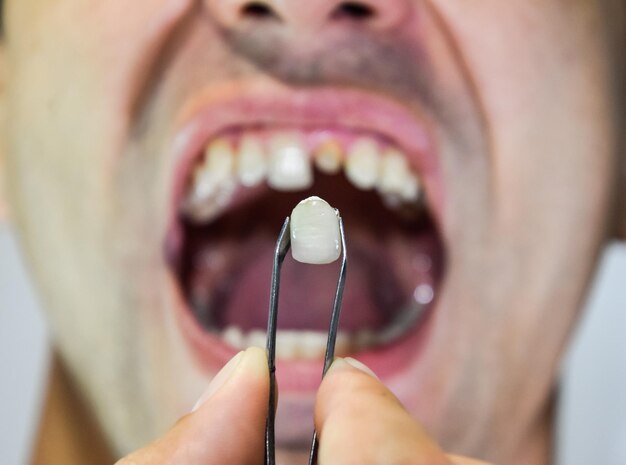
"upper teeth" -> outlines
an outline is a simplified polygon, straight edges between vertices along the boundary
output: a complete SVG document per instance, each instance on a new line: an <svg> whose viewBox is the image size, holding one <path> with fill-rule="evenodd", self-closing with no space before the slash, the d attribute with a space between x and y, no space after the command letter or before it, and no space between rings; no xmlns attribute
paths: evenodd
<svg viewBox="0 0 626 465"><path fill-rule="evenodd" d="M347 178L357 187L365 190L374 188L379 178L380 164L380 155L378 147L375 141L369 138L363 138L356 141L351 147L349 151L345 170Z"/></svg>
<svg viewBox="0 0 626 465"><path fill-rule="evenodd" d="M264 180L267 173L267 165L265 160L265 156L262 143L258 138L248 135L241 140L237 169L238 167L238 178L242 185L246 187L253 187L259 184Z"/></svg>
<svg viewBox="0 0 626 465"><path fill-rule="evenodd" d="M196 221L207 221L217 216L228 204L238 185L246 187L254 187L266 180L269 186L279 191L297 191L309 189L313 183L313 165L323 173L336 174L343 168L347 179L356 187L363 190L377 189L389 205L416 202L421 196L421 184L418 178L410 169L406 155L396 148L382 147L374 137L360 136L346 148L339 140L327 138L313 148L308 147L303 137L298 132L280 131L262 137L257 134L245 133L236 145L226 138L219 137L210 143L194 172L191 185L183 202L184 212Z"/></svg>
<svg viewBox="0 0 626 465"><path fill-rule="evenodd" d="M186 200L187 207L192 216L197 219L207 219L217 214L222 208L226 206L236 186L234 175L234 157L232 146L225 139L217 139L209 145L205 151L203 163L198 165L193 175L193 185Z"/></svg>
<svg viewBox="0 0 626 465"><path fill-rule="evenodd" d="M337 141L331 139L323 142L315 151L313 156L315 165L321 172L328 174L337 174L341 170L342 156L342 149Z"/></svg>
<svg viewBox="0 0 626 465"><path fill-rule="evenodd" d="M295 190L302 190L311 187L313 180L313 176L312 169L308 154L303 142L296 134L279 134L270 139L269 148L269 162L268 183L273 189L286 191Z"/></svg>
<svg viewBox="0 0 626 465"><path fill-rule="evenodd" d="M416 179L411 173L405 156L397 150L393 149L389 149L383 154L380 165L380 175L378 185L380 192L384 194L391 195L406 196L410 198L413 191L414 183Z"/></svg>

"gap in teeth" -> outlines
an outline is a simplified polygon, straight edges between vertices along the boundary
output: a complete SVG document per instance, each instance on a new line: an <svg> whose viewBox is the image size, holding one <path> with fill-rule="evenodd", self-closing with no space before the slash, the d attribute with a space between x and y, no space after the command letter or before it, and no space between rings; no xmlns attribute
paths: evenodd
<svg viewBox="0 0 626 465"><path fill-rule="evenodd" d="M196 222L207 222L217 217L229 204L239 188L253 188L265 183L271 188L278 191L303 191L312 187L314 180L314 170L331 175L343 173L353 186L361 190L376 190L389 209L420 211L425 200L421 181L411 168L406 154L392 143L371 135L350 132L275 130L242 130L235 133L214 137L208 144L193 170L188 188L181 205L183 213Z"/></svg>

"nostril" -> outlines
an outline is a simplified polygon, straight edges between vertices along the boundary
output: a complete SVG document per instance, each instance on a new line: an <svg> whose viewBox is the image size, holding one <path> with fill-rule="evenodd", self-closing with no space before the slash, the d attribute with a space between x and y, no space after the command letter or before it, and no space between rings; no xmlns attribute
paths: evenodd
<svg viewBox="0 0 626 465"><path fill-rule="evenodd" d="M262 2L257 2L253 1L247 3L241 7L241 16L245 18L256 19L280 19L277 13L268 5Z"/></svg>
<svg viewBox="0 0 626 465"><path fill-rule="evenodd" d="M370 19L376 16L376 10L369 5L358 2L351 2L343 2L337 6L333 13L333 17L337 19L349 19L351 20L362 21Z"/></svg>

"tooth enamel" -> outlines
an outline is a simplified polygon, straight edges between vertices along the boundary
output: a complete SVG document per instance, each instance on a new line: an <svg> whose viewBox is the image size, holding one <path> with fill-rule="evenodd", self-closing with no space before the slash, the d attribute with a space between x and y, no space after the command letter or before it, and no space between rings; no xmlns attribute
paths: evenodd
<svg viewBox="0 0 626 465"><path fill-rule="evenodd" d="M380 177L378 181L378 190L384 194L388 194L401 195L405 189L411 175L406 158L402 153L394 149L387 149L383 155L380 166Z"/></svg>
<svg viewBox="0 0 626 465"><path fill-rule="evenodd" d="M255 329L249 332L246 339L247 345L249 347L255 347L266 348L266 342L267 336L265 331Z"/></svg>
<svg viewBox="0 0 626 465"><path fill-rule="evenodd" d="M431 285L427 284L420 284L415 288L413 295L414 299L417 303L421 305L426 305L433 301L434 295L434 291Z"/></svg>
<svg viewBox="0 0 626 465"><path fill-rule="evenodd" d="M245 347L244 340L244 336L240 328L235 326L229 326L224 330L222 334L222 338L228 343L235 348L239 349L243 349Z"/></svg>
<svg viewBox="0 0 626 465"><path fill-rule="evenodd" d="M384 205L388 208L392 210L395 210L399 208L402 204L400 197L398 196L399 195L386 193L382 195L382 200Z"/></svg>
<svg viewBox="0 0 626 465"><path fill-rule="evenodd" d="M323 142L316 150L314 154L314 161L315 165L321 172L332 175L332 174L336 174L341 170L342 154L342 149L337 141L331 139Z"/></svg>
<svg viewBox="0 0 626 465"><path fill-rule="evenodd" d="M368 329L362 329L355 334L354 340L354 344L355 350L362 350L367 349L374 345L375 341L375 335L373 331Z"/></svg>
<svg viewBox="0 0 626 465"><path fill-rule="evenodd" d="M324 264L331 263L339 258L341 251L341 241L337 211L321 198L313 196L301 201L292 211L290 224L291 242L291 250L293 258L299 262L313 264Z"/></svg>
<svg viewBox="0 0 626 465"><path fill-rule="evenodd" d="M348 153L345 169L345 173L347 177L356 187L366 190L374 187L378 178L379 172L380 155L376 141L370 138L361 138L354 142L351 146Z"/></svg>
<svg viewBox="0 0 626 465"><path fill-rule="evenodd" d="M278 330L276 336L276 354L279 359L292 359L297 358L301 355L300 340L300 333L296 331Z"/></svg>
<svg viewBox="0 0 626 465"><path fill-rule="evenodd" d="M260 139L250 135L246 135L242 140L239 148L238 167L238 178L242 185L248 187L253 187L259 185L265 178L267 171L267 166L263 146Z"/></svg>
<svg viewBox="0 0 626 465"><path fill-rule="evenodd" d="M220 138L211 143L207 149L206 154L206 164L209 172L214 181L219 184L225 182L231 181L233 177L234 167L234 154L231 144L226 140Z"/></svg>
<svg viewBox="0 0 626 465"><path fill-rule="evenodd" d="M380 345L389 343L401 337L406 333L407 329L412 327L424 316L427 306L424 304L417 303L412 305L408 305L396 313L391 321L383 328L374 334L374 345Z"/></svg>
<svg viewBox="0 0 626 465"><path fill-rule="evenodd" d="M303 190L311 187L313 183L313 174L310 160L305 147L301 140L297 135L285 134L279 134L270 138L269 144L270 154L269 160L268 183L272 188L281 191L286 191Z"/></svg>
<svg viewBox="0 0 626 465"><path fill-rule="evenodd" d="M401 198L406 202L416 202L420 198L421 194L421 188L420 183L417 177L413 174L409 173L405 180L404 184L400 193Z"/></svg>
<svg viewBox="0 0 626 465"><path fill-rule="evenodd" d="M335 356L344 357L350 354L353 348L352 346L353 344L352 338L350 334L341 331L337 333L335 349Z"/></svg>
<svg viewBox="0 0 626 465"><path fill-rule="evenodd" d="M189 215L196 220L207 220L217 214L228 202L235 188L233 169L234 165L234 155L230 143L224 139L217 139L207 147L203 162L195 169L192 189L186 200L186 209Z"/></svg>
<svg viewBox="0 0 626 465"><path fill-rule="evenodd" d="M300 354L302 358L311 359L319 359L324 357L327 340L327 335L326 333L311 331L300 332L299 342L300 348Z"/></svg>
<svg viewBox="0 0 626 465"><path fill-rule="evenodd" d="M335 346L335 356L340 357L348 356L356 351L362 351L367 350L375 346L388 343L400 337L423 313L423 306L418 306L399 313L388 326L377 332L366 328L355 333L342 331L338 331ZM327 332L295 330L278 330L276 334L276 356L282 360L322 360L325 354L328 336ZM229 326L221 332L222 339L234 348L241 350L251 346L266 348L266 332L259 329L253 329L245 335L238 326Z"/></svg>

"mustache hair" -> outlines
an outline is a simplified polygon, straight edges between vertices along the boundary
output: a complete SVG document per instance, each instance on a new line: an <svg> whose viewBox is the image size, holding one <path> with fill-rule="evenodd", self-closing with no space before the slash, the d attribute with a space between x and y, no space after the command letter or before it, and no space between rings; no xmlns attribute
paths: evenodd
<svg viewBox="0 0 626 465"><path fill-rule="evenodd" d="M293 36L286 36L271 26L256 25L252 28L237 30L221 30L224 41L233 53L262 72L288 85L303 86L343 85L384 92L403 101L419 99L421 104L434 111L439 108L433 69L425 52L414 44L409 44L396 34L382 36L362 30L354 30L340 36L320 35L318 41L310 39L306 42L301 36L296 43Z"/></svg>
<svg viewBox="0 0 626 465"><path fill-rule="evenodd" d="M198 5L187 13L170 33L162 51L155 59L147 73L148 80L129 107L136 123L133 127L134 136L142 134L150 124L150 106L161 89L160 85L178 54L193 34L205 28L211 32L213 42L205 44L204 50L197 50L199 60L221 58L220 70L216 71L206 68L202 71L207 74L213 73L221 79L248 77L255 74L268 76L289 87L317 87L328 86L360 89L393 99L410 109L427 114L462 147L471 146L471 132L475 132L475 115L468 111L468 105L472 105L473 92L469 92L470 102L459 91L458 81L463 81L463 72L451 78L439 75L441 67L436 65L434 57L430 55L426 36L418 37L402 31L387 31L383 33L356 27L318 33L295 33L271 22L256 21L233 28L221 25Z"/></svg>

